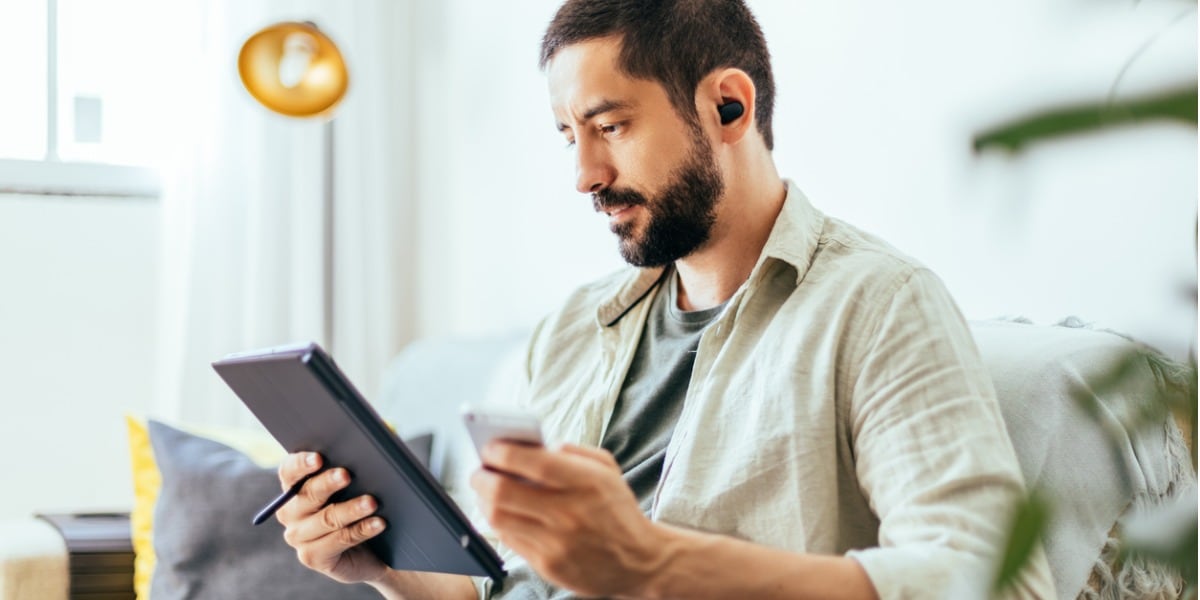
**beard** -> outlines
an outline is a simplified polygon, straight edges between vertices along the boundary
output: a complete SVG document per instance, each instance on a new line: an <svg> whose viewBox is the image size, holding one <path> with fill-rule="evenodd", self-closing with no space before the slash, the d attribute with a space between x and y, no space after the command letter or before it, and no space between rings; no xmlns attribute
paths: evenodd
<svg viewBox="0 0 1200 600"><path fill-rule="evenodd" d="M711 147L706 139L698 136L693 139L692 150L682 165L673 170L666 188L651 199L631 189L605 189L593 194L593 207L598 213L610 208L641 206L648 215L643 233L639 238L635 223L631 221L614 224L611 228L618 238L618 249L623 259L631 265L639 267L655 267L664 266L689 255L708 241L716 219L715 208L724 191L723 179L714 162Z"/></svg>

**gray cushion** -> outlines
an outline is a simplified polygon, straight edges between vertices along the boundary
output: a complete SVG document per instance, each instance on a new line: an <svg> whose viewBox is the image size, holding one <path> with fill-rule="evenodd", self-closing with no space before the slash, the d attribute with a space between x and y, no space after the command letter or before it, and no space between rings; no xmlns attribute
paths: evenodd
<svg viewBox="0 0 1200 600"><path fill-rule="evenodd" d="M345 586L301 565L292 549L282 540L283 527L274 518L255 528L249 523L253 515L281 490L275 470L261 468L240 452L222 444L190 434L152 420L147 425L162 482L154 517L154 544L157 561L151 584L151 597L155 600L204 598L221 599L246 598L302 600L336 598L340 600L379 599L379 594L364 584Z"/></svg>

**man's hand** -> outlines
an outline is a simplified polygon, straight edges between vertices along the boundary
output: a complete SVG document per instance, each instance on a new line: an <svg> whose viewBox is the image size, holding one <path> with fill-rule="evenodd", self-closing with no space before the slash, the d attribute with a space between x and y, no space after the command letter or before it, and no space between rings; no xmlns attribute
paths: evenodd
<svg viewBox="0 0 1200 600"><path fill-rule="evenodd" d="M699 532L651 522L643 514L609 452L568 445L556 451L502 442L489 444L483 451L484 468L472 474L472 487L479 493L479 506L502 541L525 558L540 575L551 582L587 596L713 599L736 598L777 599L878 599L872 583L859 563L848 557L801 554L763 546L729 537Z"/></svg>
<svg viewBox="0 0 1200 600"><path fill-rule="evenodd" d="M294 548L301 563L310 568L342 583L366 582L388 599L419 600L471 599L476 596L473 584L467 576L436 573L397 571L388 567L361 543L383 532L386 526L382 518L373 515L378 506L375 499L366 495L339 503L327 504L332 495L350 484L350 477L345 469L335 468L314 476L303 485L300 492L276 513L276 517L285 527L284 540ZM318 470L323 461L316 453L296 453L288 456L278 469L281 484L285 490L305 476Z"/></svg>
<svg viewBox="0 0 1200 600"><path fill-rule="evenodd" d="M351 583L381 579L388 568L361 543L381 533L384 528L383 519L371 516L377 508L376 500L366 495L343 502L326 505L332 495L349 484L351 478L345 469L335 468L316 475L304 484L300 492L276 513L276 517L285 527L284 540L296 550L300 563L343 583ZM288 489L297 481L320 468L322 460L316 453L296 453L288 456L279 467L279 478L284 489Z"/></svg>
<svg viewBox="0 0 1200 600"><path fill-rule="evenodd" d="M484 467L473 474L471 484L479 496L479 506L501 541L526 559L539 574L551 582L582 594L610 596L636 595L648 585L663 559L657 527L642 513L615 460L607 451L567 445L556 451L510 443L492 442L482 452Z"/></svg>

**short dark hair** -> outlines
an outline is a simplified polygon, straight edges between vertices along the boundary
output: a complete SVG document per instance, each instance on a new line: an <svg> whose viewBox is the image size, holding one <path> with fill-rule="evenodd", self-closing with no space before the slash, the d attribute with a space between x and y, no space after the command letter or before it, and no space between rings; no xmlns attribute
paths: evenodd
<svg viewBox="0 0 1200 600"><path fill-rule="evenodd" d="M544 69L559 49L578 42L615 35L621 38L619 68L631 77L656 81L663 85L672 103L683 118L691 124L699 125L694 95L701 79L716 69L732 67L745 71L755 84L757 95L755 107L758 127L768 149L774 149L771 122L774 98L774 85L769 55L761 28L743 0L567 0L560 8L548 27L542 42L539 66Z"/></svg>

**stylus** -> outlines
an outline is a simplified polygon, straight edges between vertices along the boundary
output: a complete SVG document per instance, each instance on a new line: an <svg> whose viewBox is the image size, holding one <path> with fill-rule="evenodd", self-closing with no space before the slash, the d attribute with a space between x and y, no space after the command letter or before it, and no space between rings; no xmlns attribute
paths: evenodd
<svg viewBox="0 0 1200 600"><path fill-rule="evenodd" d="M299 493L303 486L315 473L310 473L283 492L262 509L253 517L252 524L256 526L266 521L272 516L285 504Z"/></svg>

